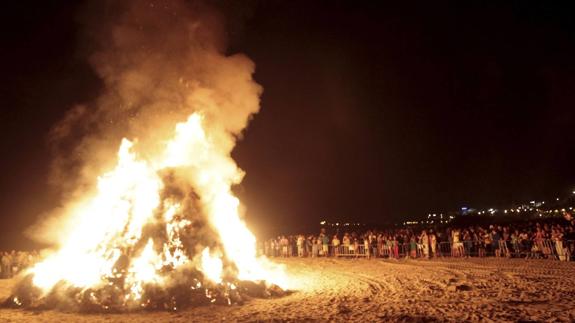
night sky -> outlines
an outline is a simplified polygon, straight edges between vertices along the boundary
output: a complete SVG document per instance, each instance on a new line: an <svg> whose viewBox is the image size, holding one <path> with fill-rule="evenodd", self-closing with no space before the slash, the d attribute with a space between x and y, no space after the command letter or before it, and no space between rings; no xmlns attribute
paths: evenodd
<svg viewBox="0 0 575 323"><path fill-rule="evenodd" d="M558 3L525 1L466 4L431 1L384 5L378 1L217 1L228 24L228 53L244 52L256 63L255 80L264 87L260 113L256 115L234 152L234 157L247 174L238 193L248 208L247 222L259 234L315 229L321 220L380 223L418 217L429 212L456 210L463 206L490 207L569 194L575 187L575 11ZM21 233L47 211L58 205L58 194L47 182L51 157L47 145L47 132L73 105L94 100L103 86L87 62L76 13L83 1L65 4L52 1L15 1L4 5L0 22L2 26L0 143L2 178L0 182L0 248L23 248L31 245Z"/></svg>

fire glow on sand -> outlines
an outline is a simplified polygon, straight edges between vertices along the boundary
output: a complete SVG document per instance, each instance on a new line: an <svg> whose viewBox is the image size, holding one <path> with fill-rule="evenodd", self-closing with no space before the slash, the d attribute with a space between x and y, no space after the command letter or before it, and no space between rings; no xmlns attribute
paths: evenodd
<svg viewBox="0 0 575 323"><path fill-rule="evenodd" d="M256 240L242 219L240 201L232 191L232 186L240 183L244 175L229 154L252 114L258 112L260 87L252 81L253 63L241 55L228 57L219 53L208 28L211 20L190 10L185 3L175 1L162 8L140 6L134 0L111 26L113 48L97 53L94 65L104 81L107 91L90 117L86 109L73 111L71 115L83 114L78 120L118 118L99 139L116 147L117 154L102 158L112 167L104 167L89 191L67 203L65 219L51 229L58 231L57 250L27 271L6 304L31 308L59 308L98 311L120 311L144 308L177 310L185 306L207 303L240 304L243 295L267 296L281 294L288 287L283 267L256 255ZM122 125L128 128L117 141L108 141ZM60 131L72 122L66 118L55 130ZM179 19L167 19L174 11L179 13ZM160 85L150 86L154 79L161 79ZM173 38L164 39L167 33Z"/></svg>

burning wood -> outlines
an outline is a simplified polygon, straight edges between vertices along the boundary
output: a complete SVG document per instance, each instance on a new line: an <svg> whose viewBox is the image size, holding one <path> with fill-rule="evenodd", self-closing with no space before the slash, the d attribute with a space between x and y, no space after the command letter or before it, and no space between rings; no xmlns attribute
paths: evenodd
<svg viewBox="0 0 575 323"><path fill-rule="evenodd" d="M275 285L269 285L262 281L241 281L231 278L219 283L213 283L197 270L190 269L181 271L177 274L173 273L164 285L146 284L142 286L141 293L137 301L132 300L127 296L133 291L125 289L122 279L108 279L106 284L100 287L84 289L67 285L63 282L56 285L48 294L44 295L40 289L34 286L31 275L26 276L16 287L13 295L4 301L2 307L22 308L40 310L55 309L69 311L94 312L122 312L140 310L161 310L176 311L191 307L212 304L226 305L241 304L252 297L265 298L284 295L288 292Z"/></svg>

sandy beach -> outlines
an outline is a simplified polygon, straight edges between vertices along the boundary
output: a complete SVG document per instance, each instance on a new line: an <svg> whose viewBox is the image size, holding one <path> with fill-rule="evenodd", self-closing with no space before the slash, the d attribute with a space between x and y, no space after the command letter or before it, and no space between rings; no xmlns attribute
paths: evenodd
<svg viewBox="0 0 575 323"><path fill-rule="evenodd" d="M548 260L500 259L448 259L426 260L306 259L291 258L277 260L286 265L294 292L281 298L265 299L253 299L242 305L224 306L219 305L198 307L176 312L141 312L121 314L84 314L53 311L32 311L16 309L0 309L0 320L4 322L161 322L256 321L361 321L365 322L382 321L416 322L453 321L494 321L498 322L537 321L573 321L575 317L575 264ZM8 297L15 280L0 280L0 298Z"/></svg>

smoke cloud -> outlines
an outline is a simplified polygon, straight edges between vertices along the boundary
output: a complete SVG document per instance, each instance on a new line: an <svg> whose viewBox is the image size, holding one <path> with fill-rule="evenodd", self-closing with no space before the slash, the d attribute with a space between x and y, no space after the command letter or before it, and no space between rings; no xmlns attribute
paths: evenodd
<svg viewBox="0 0 575 323"><path fill-rule="evenodd" d="M263 88L252 80L255 64L243 54L226 55L224 26L220 13L203 3L178 0L157 0L147 1L131 0L126 1L95 1L88 4L79 17L84 30L82 37L89 61L102 82L101 93L95 101L74 107L52 129L49 136L49 144L54 156L50 181L62 191L62 206L31 230L33 236L43 242L56 243L54 237L45 232L54 232L54 225L61 226L63 219L70 218L66 211L73 208L73 202L93 191L98 176L113 167L116 161L116 153L123 137L136 142L135 152L143 158L156 154L165 147L165 139L173 136L175 124L186 120L192 112L203 113L205 127L223 154L228 157L253 114L259 111L259 98Z"/></svg>

